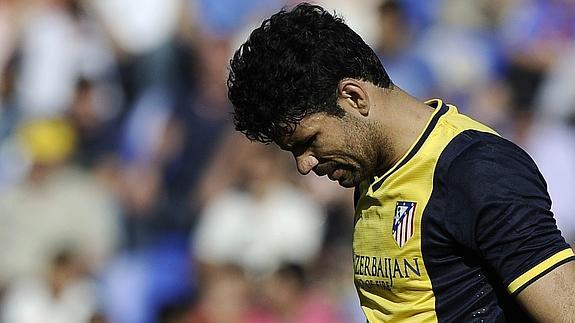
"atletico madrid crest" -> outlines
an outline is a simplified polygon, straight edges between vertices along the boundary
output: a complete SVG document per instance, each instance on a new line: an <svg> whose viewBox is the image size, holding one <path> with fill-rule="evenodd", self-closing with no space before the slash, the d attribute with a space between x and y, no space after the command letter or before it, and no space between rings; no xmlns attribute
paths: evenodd
<svg viewBox="0 0 575 323"><path fill-rule="evenodd" d="M401 248L406 243L413 234L414 230L414 224L413 224L415 213L416 206L416 202L398 201L396 205L392 231L394 238L397 244Z"/></svg>

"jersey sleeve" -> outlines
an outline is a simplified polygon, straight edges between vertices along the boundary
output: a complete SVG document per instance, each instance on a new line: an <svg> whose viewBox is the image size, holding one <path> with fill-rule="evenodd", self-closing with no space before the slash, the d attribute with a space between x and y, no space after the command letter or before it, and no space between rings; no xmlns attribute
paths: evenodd
<svg viewBox="0 0 575 323"><path fill-rule="evenodd" d="M497 139L485 142L477 142L469 147L453 160L447 173L447 209L450 214L447 221L455 238L466 248L470 248L500 279L510 294L517 294L530 284L562 264L575 259L573 252L562 236L556 225L551 209L551 202L544 179L531 158L520 148L507 140L497 137Z"/></svg>

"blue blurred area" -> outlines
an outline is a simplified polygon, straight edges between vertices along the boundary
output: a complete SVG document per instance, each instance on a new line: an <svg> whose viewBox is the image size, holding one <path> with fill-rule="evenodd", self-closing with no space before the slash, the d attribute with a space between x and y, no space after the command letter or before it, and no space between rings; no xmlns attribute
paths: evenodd
<svg viewBox="0 0 575 323"><path fill-rule="evenodd" d="M187 236L168 236L157 241L154 245L137 251L120 253L109 265L100 277L102 306L104 311L112 322L140 323L157 322L157 315L161 309L171 304L176 304L191 299L198 284L191 278L196 275L189 256Z"/></svg>
<svg viewBox="0 0 575 323"><path fill-rule="evenodd" d="M62 322L116 322L125 323L178 322L279 322L279 312L300 299L315 306L293 306L296 322L314 318L319 322L363 322L351 280L351 265L341 260L349 256L353 209L351 193L318 178L298 176L289 157L271 147L256 145L234 132L225 83L230 56L252 28L280 8L299 1L275 0L43 0L28 2L5 0L0 5L0 244L11 247L0 253L0 321L9 323L50 317ZM572 1L556 0L494 1L452 0L357 1L321 0L317 3L341 15L375 50L395 84L422 100L438 96L517 142L532 154L547 179L559 228L569 242L575 241L574 201L575 189L575 91L575 6ZM306 277L305 292L298 292L286 275L301 273Z"/></svg>

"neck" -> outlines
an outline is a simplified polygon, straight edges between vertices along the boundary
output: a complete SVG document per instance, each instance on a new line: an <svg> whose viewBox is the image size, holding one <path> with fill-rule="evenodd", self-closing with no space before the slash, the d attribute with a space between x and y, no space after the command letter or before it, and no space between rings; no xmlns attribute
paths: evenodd
<svg viewBox="0 0 575 323"><path fill-rule="evenodd" d="M390 144L390 151L387 156L386 169L393 167L408 151L410 147L414 144L430 119L434 109L422 102L411 96L399 88L394 85L394 89L386 90L382 93L383 99L379 102L385 102L381 109L377 109L381 112L380 120L385 128L386 135Z"/></svg>

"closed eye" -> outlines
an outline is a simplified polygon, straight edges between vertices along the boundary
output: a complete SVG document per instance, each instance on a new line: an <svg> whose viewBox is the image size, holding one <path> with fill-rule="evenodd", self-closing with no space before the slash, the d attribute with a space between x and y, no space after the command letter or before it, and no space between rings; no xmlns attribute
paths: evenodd
<svg viewBox="0 0 575 323"><path fill-rule="evenodd" d="M292 153L296 156L298 156L304 152L310 147L311 147L316 139L317 135L314 135L310 137L306 140L307 141L295 143L292 149L291 148Z"/></svg>

